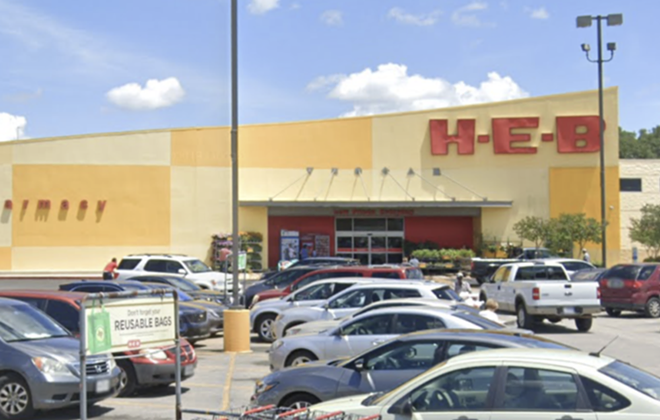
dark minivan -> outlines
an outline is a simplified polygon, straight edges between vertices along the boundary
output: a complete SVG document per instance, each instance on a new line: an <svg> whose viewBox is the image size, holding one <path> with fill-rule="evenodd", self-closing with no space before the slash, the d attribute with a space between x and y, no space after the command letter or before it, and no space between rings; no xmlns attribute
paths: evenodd
<svg viewBox="0 0 660 420"><path fill-rule="evenodd" d="M601 304L609 316L619 316L623 310L642 312L648 317L655 318L660 317L660 264L621 264L610 268L602 277L600 281L601 297Z"/></svg>

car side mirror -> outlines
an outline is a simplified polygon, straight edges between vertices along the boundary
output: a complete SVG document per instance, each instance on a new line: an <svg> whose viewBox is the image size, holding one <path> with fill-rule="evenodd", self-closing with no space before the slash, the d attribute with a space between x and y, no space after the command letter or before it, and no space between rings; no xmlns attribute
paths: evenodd
<svg viewBox="0 0 660 420"><path fill-rule="evenodd" d="M413 406L411 398L408 398L398 404L393 405L388 412L391 414L406 416L412 416L413 412Z"/></svg>
<svg viewBox="0 0 660 420"><path fill-rule="evenodd" d="M329 303L325 303L323 307L326 311L330 309L330 305Z"/></svg>
<svg viewBox="0 0 660 420"><path fill-rule="evenodd" d="M358 360L354 362L354 369L357 371L363 371L365 367L364 360L365 359L358 359Z"/></svg>
<svg viewBox="0 0 660 420"><path fill-rule="evenodd" d="M182 269L178 269L178 274L180 274L185 275L186 273L186 271L185 270L181 268Z"/></svg>

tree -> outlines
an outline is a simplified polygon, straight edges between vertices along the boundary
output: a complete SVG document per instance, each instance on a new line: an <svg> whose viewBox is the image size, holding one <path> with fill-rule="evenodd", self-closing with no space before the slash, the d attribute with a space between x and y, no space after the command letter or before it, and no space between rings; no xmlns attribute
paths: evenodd
<svg viewBox="0 0 660 420"><path fill-rule="evenodd" d="M660 158L660 126L656 126L650 130L642 129L637 133L624 130L619 127L619 154L621 159L656 159Z"/></svg>
<svg viewBox="0 0 660 420"><path fill-rule="evenodd" d="M576 214L561 214L555 224L556 228L559 232L559 236L565 241L571 244L578 243L578 250L583 249L587 243L591 242L597 244L601 243L602 237L602 226L600 222L593 218L587 218L585 213L580 213Z"/></svg>
<svg viewBox="0 0 660 420"><path fill-rule="evenodd" d="M535 248L538 250L543 243L548 239L550 224L548 220L534 216L526 216L526 217L518 221L513 227L514 232L522 239L535 243Z"/></svg>
<svg viewBox="0 0 660 420"><path fill-rule="evenodd" d="M641 217L638 219L631 219L630 239L641 244L646 247L648 253L655 259L660 255L660 205L646 204L641 208Z"/></svg>

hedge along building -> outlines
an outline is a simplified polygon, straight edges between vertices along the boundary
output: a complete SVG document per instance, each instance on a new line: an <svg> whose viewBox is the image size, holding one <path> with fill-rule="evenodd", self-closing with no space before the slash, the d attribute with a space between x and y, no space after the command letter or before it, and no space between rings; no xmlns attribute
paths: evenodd
<svg viewBox="0 0 660 420"><path fill-rule="evenodd" d="M331 255L350 255L372 263L401 261L403 239L415 242L432 241L443 247L475 247L480 236L501 241L518 240L511 227L528 214L547 218L580 211L600 220L599 140L596 92L584 92L495 103L388 115L292 123L241 126L239 131L240 201L240 229L264 235L263 264L273 267L280 257L280 235L283 230L326 235ZM100 269L110 257L140 252L185 253L210 260L211 234L231 231L230 133L227 127L145 131L7 142L0 145L0 197L4 203L0 226L0 269L29 270ZM608 214L608 262L617 262L620 248L617 89L605 90L607 202L615 210ZM600 260L599 245L590 246L593 260Z"/></svg>

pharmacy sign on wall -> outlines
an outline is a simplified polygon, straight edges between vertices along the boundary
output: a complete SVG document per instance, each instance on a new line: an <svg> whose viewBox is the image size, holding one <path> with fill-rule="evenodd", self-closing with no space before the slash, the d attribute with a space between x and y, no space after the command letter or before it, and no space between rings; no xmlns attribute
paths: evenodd
<svg viewBox="0 0 660 420"><path fill-rule="evenodd" d="M175 334L175 307L173 297L159 297L157 298L134 298L108 301L94 300L85 301L87 355L137 350L174 344Z"/></svg>

